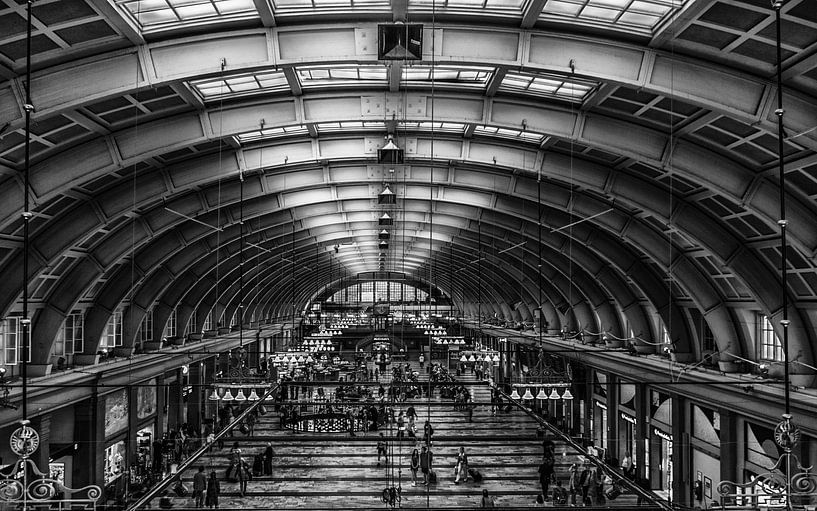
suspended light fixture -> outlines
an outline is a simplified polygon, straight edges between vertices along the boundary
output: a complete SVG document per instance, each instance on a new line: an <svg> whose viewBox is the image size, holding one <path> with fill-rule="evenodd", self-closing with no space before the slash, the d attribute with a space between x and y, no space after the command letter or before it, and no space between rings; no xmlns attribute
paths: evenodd
<svg viewBox="0 0 817 511"><path fill-rule="evenodd" d="M243 389L239 389L239 390L236 396L235 397L235 401L246 401L247 399L243 391Z"/></svg>
<svg viewBox="0 0 817 511"><path fill-rule="evenodd" d="M498 353L495 353L493 357L493 362L498 363L500 362L500 357Z"/></svg>
<svg viewBox="0 0 817 511"><path fill-rule="evenodd" d="M468 359L464 353L463 353L460 358L460 362L467 362L468 360Z"/></svg>
<svg viewBox="0 0 817 511"><path fill-rule="evenodd" d="M378 238L381 240L387 240L390 238L390 234L388 230L384 229L383 229L378 233Z"/></svg>
<svg viewBox="0 0 817 511"><path fill-rule="evenodd" d="M379 225L382 226L389 226L393 225L393 218L387 213L382 213L384 214L379 217Z"/></svg>
<svg viewBox="0 0 817 511"><path fill-rule="evenodd" d="M213 401L217 401L221 399L216 389L214 388L211 395L209 396L209 400Z"/></svg>
<svg viewBox="0 0 817 511"><path fill-rule="evenodd" d="M551 400L558 400L561 398L560 397L556 389L557 388L553 388L551 392L548 397Z"/></svg>
<svg viewBox="0 0 817 511"><path fill-rule="evenodd" d="M259 399L259 397L255 389L253 388L250 393L250 394L247 398L248 401L258 401Z"/></svg>
<svg viewBox="0 0 817 511"><path fill-rule="evenodd" d="M383 164L402 164L404 160L404 154L403 149L400 148L395 144L393 135L389 134L386 143L383 148L378 149L378 163Z"/></svg>
<svg viewBox="0 0 817 511"><path fill-rule="evenodd" d="M234 398L230 389L226 389L225 392L224 397L223 395L222 401L232 401L235 399Z"/></svg>
<svg viewBox="0 0 817 511"><path fill-rule="evenodd" d="M566 389L562 397L563 400L571 400L574 398L571 392L570 393L570 389Z"/></svg>
<svg viewBox="0 0 817 511"><path fill-rule="evenodd" d="M538 392L535 399L542 400L548 399L548 395L545 391L544 387L540 387Z"/></svg>
<svg viewBox="0 0 817 511"><path fill-rule="evenodd" d="M534 397L532 393L531 392L529 387L526 387L526 389L524 394L522 397L523 400L532 400Z"/></svg>
<svg viewBox="0 0 817 511"><path fill-rule="evenodd" d="M314 359L310 356L312 355L307 355L306 359L305 360L307 364L310 364L314 362Z"/></svg>
<svg viewBox="0 0 817 511"><path fill-rule="evenodd" d="M469 362L476 362L476 359L474 355L472 353L468 359Z"/></svg>
<svg viewBox="0 0 817 511"><path fill-rule="evenodd" d="M389 248L389 244L388 241L383 240L379 242L379 246L378 244L380 250L386 250Z"/></svg>
<svg viewBox="0 0 817 511"><path fill-rule="evenodd" d="M510 396L512 399L516 400L520 399L520 396L517 390L517 387L515 386L514 385L513 390Z"/></svg>

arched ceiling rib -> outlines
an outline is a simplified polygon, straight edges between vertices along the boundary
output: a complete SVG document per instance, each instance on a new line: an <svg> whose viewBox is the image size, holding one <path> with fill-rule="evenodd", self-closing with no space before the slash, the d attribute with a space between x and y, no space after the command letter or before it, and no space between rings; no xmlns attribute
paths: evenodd
<svg viewBox="0 0 817 511"><path fill-rule="evenodd" d="M392 62L390 70L375 60L376 23L397 14L386 4L352 23L311 24L321 12L253 11L214 20L207 32L191 33L185 23L141 27L116 7L93 0L86 17L69 22L107 24L112 33L98 39L97 51L72 45L40 54L31 88L35 103L33 195L35 205L32 295L41 311L34 332L50 332L39 343L49 344L65 313L78 305L89 310L90 330L98 330L122 300L141 311L160 303L158 323L179 302L187 316L198 303L231 314L237 303L237 173L246 172L247 253L262 245L276 261L248 272L257 282L246 287L272 310L292 294L276 283L288 278L286 257L315 261L313 271L296 271L297 300L304 302L331 277L330 263L352 272L377 270L377 205L372 202L388 174L372 162L391 115L397 120L398 140L407 152L406 183L392 183L403 208L392 246L406 246L405 269L419 278L431 274L454 295L461 279L463 309L476 298L476 282L468 253L479 252L474 217L488 230L480 240L485 253L525 241L524 247L507 253L508 267L495 262L484 271L486 302L537 301L535 175L543 176L547 298L554 306L613 323L655 311L675 325L683 307L699 308L720 339L736 337L731 310L747 306L774 315L780 307L777 281L774 87L762 52L751 52L756 60L736 60L748 45L764 45L771 13L738 1L688 0L680 17L629 32L641 34L622 43L629 12L610 26L582 19L556 21L548 0L451 25L453 10L443 9L436 34L435 70L441 73L432 93L428 63ZM789 284L799 342L813 343L810 325L817 321L816 232L811 225L817 193L817 126L815 45L786 39L786 141L792 274ZM17 59L0 62L0 105L0 162L7 177L0 188L0 274L19 274L21 186L14 171L20 169L21 83L14 75ZM724 8L758 26L718 52L700 32L725 22ZM804 1L790 0L784 9L788 29L807 33L814 21L803 15ZM20 290L3 278L1 310L11 310ZM331 256L332 245L354 241L354 253ZM346 66L344 83L318 77ZM84 58L66 65L51 65L58 54ZM569 232L549 231L591 217ZM409 0L407 12L427 17ZM570 32L576 27L592 27L585 36ZM440 165L429 188L431 164Z"/></svg>

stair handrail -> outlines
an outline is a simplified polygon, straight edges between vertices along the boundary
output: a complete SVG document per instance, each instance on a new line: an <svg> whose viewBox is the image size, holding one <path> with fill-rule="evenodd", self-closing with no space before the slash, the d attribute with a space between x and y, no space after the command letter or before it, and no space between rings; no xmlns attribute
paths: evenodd
<svg viewBox="0 0 817 511"><path fill-rule="evenodd" d="M184 471L188 469L210 450L211 447L231 431L238 425L242 423L246 417L260 406L266 402L268 397L272 396L274 392L279 388L277 383L271 386L257 401L252 402L252 404L219 432L215 435L212 441L208 442L203 438L203 445L195 451L183 462L178 467L176 472L165 477L135 502L127 507L126 511L133 511L141 509L160 493L164 491L175 481L179 480Z"/></svg>

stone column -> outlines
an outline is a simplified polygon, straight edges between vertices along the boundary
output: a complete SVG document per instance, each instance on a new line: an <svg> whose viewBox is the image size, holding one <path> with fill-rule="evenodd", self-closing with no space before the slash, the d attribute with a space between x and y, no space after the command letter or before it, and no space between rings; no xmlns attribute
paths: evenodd
<svg viewBox="0 0 817 511"><path fill-rule="evenodd" d="M51 419L51 414L43 414L32 419L31 425L38 433L40 441L38 448L31 457L41 471L49 475L50 441Z"/></svg>
<svg viewBox="0 0 817 511"><path fill-rule="evenodd" d="M720 423L720 481L729 481L740 482L739 476L740 454L739 449L744 445L739 437L737 416L734 412L724 409L719 409ZM719 499L716 491L717 485L717 481L713 483L713 499Z"/></svg>

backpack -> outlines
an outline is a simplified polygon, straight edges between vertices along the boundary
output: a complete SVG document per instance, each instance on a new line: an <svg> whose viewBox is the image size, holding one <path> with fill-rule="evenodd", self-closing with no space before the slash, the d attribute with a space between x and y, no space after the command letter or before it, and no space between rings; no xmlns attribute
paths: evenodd
<svg viewBox="0 0 817 511"><path fill-rule="evenodd" d="M479 483L482 482L483 478L482 474L476 469L470 468L472 469L468 469L468 473L475 483Z"/></svg>

